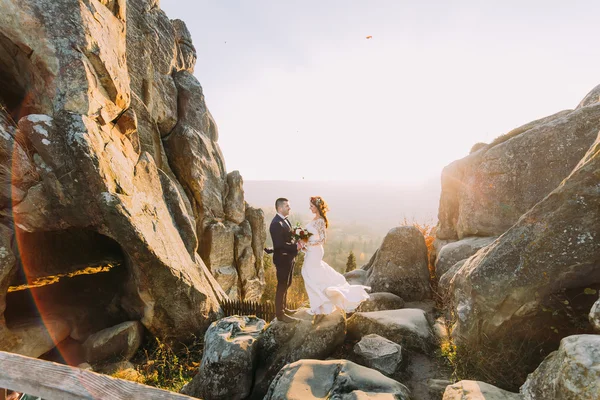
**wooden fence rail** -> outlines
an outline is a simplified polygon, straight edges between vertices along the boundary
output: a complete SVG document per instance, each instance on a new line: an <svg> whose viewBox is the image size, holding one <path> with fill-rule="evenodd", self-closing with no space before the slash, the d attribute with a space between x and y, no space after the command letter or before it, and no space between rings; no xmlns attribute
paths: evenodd
<svg viewBox="0 0 600 400"><path fill-rule="evenodd" d="M17 354L0 351L0 388L4 388L41 397L46 400L114 399L165 400L193 400L193 398L176 393L84 370L78 368L38 359L22 356Z"/></svg>

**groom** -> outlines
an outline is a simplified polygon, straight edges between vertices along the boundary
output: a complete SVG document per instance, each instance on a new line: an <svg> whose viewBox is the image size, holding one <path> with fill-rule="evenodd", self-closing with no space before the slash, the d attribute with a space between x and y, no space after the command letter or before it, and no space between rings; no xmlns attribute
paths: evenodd
<svg viewBox="0 0 600 400"><path fill-rule="evenodd" d="M293 311L286 308L286 303L287 291L292 282L292 275L295 262L295 258L301 245L292 243L291 236L292 226L287 218L291 210L289 202L286 198L278 198L275 203L277 213L273 219L270 226L270 233L273 244L273 261L276 267L277 283L277 287L275 301L276 316L279 321L286 322L294 322L298 319L291 317Z"/></svg>

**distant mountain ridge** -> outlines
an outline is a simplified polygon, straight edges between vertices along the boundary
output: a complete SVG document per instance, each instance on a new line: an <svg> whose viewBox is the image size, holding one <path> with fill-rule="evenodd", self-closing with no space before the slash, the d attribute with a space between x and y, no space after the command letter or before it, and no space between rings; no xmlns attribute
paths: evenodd
<svg viewBox="0 0 600 400"><path fill-rule="evenodd" d="M407 184L380 182L357 182L335 181L331 182L315 181L267 181L249 180L244 182L245 199L253 206L268 209L274 208L274 203L277 197L285 197L289 199L292 206L292 213L309 216L308 204L310 196L320 195L329 203L331 223L363 225L372 229L373 233L381 234L400 224L405 218L411 221L436 223L441 189L440 180L436 178L427 180L421 184Z"/></svg>

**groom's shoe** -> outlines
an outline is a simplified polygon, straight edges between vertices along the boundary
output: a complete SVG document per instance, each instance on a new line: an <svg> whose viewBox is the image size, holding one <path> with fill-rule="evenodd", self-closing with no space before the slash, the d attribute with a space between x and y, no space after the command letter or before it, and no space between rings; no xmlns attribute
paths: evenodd
<svg viewBox="0 0 600 400"><path fill-rule="evenodd" d="M290 323L299 321L299 320L284 313L285 314L277 315L277 320L286 323Z"/></svg>

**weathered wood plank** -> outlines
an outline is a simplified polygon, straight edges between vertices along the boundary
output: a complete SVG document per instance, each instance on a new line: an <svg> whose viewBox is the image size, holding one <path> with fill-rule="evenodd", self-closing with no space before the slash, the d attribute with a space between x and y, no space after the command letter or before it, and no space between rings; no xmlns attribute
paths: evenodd
<svg viewBox="0 0 600 400"><path fill-rule="evenodd" d="M0 351L0 388L5 388L41 397L47 400L113 399L166 400L192 400L193 398L187 396L116 378L56 363Z"/></svg>

